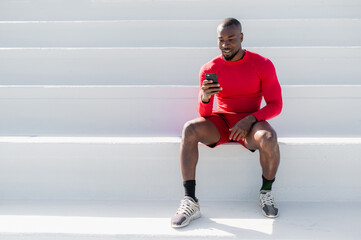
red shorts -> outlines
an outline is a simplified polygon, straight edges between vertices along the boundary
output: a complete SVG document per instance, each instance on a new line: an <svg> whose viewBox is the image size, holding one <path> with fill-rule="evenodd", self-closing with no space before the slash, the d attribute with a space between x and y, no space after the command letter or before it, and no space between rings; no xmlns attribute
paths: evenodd
<svg viewBox="0 0 361 240"><path fill-rule="evenodd" d="M207 145L212 148L213 148L221 144L227 143L230 142L236 142L236 141L228 139L231 133L232 132L228 130L233 127L236 123L245 117L249 115L249 113L245 113L239 114L241 113L213 113L209 116L205 117L207 119L211 121L215 125L219 132L221 136L219 141L215 144L211 145ZM245 145L243 140L237 141L243 146L248 149L246 146ZM249 150L253 152L255 151L249 149Z"/></svg>

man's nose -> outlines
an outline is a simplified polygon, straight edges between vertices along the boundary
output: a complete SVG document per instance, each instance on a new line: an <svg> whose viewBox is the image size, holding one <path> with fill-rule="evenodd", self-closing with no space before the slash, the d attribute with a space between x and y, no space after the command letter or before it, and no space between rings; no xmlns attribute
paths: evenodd
<svg viewBox="0 0 361 240"><path fill-rule="evenodd" d="M229 42L228 41L224 41L222 45L223 49L224 48L229 45Z"/></svg>

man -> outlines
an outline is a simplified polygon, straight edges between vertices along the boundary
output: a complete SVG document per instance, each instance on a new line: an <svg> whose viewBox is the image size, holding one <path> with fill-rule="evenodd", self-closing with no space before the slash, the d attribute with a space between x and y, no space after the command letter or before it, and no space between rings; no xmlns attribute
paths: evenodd
<svg viewBox="0 0 361 240"><path fill-rule="evenodd" d="M251 151L259 150L263 182L260 192L260 202L263 214L268 217L278 217L278 211L271 192L280 159L279 147L276 133L267 120L280 114L282 107L282 98L280 85L272 62L266 58L242 48L243 35L240 22L233 18L227 18L217 26L218 46L222 54L207 63L200 69L200 86L198 108L201 117L190 121L184 125L180 158L185 195L177 212L171 220L171 226L177 228L186 226L191 221L200 217L200 207L195 194L195 175L198 158L198 143L200 142L212 148L221 144L229 142L237 142ZM219 83L215 83L211 80L205 80L205 74L216 73ZM213 111L214 96L217 97L218 107L217 111ZM262 98L263 96L267 104L262 109L260 108Z"/></svg>

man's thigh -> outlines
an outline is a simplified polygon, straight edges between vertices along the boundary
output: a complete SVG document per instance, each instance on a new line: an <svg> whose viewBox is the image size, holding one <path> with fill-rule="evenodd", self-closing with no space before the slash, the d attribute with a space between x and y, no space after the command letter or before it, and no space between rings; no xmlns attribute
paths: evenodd
<svg viewBox="0 0 361 240"><path fill-rule="evenodd" d="M217 128L212 121L206 118L201 117L192 120L188 122L187 123L184 131L189 131L196 134L199 141L204 144L207 145L211 145L216 144L219 140L221 136Z"/></svg>
<svg viewBox="0 0 361 240"><path fill-rule="evenodd" d="M262 139L265 135L269 135L273 136L277 138L277 135L275 131L267 121L260 121L253 125L253 126L251 130L245 139L244 143L247 148L251 150L255 150L260 148L260 144Z"/></svg>

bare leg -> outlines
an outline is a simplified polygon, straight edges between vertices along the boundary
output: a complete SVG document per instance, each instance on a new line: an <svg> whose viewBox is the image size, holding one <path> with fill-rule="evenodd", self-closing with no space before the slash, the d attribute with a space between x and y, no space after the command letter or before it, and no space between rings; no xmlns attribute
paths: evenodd
<svg viewBox="0 0 361 240"><path fill-rule="evenodd" d="M198 143L201 142L207 145L214 144L218 142L220 138L220 134L215 126L211 121L204 118L197 118L186 123L183 130L181 146L180 151L180 160L182 175L184 181L191 180L195 180L196 171L196 167L198 160Z"/></svg>
<svg viewBox="0 0 361 240"><path fill-rule="evenodd" d="M277 135L273 128L271 127L269 123L265 121L257 122L253 127L251 131L247 136L245 140L245 145L247 148L255 150L258 149L260 153L260 161L262 169L263 175L266 179L271 180L275 178L280 161L280 155L279 148L277 140Z"/></svg>

